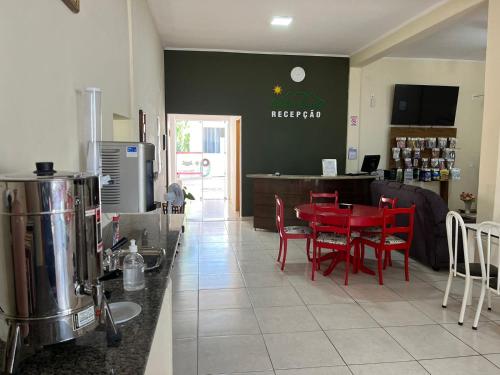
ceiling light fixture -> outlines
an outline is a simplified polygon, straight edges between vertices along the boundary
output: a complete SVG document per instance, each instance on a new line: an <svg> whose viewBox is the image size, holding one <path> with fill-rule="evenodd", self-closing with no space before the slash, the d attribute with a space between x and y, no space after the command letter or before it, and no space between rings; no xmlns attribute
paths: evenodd
<svg viewBox="0 0 500 375"><path fill-rule="evenodd" d="M278 26L289 26L292 21L292 17L274 16L271 22L271 25Z"/></svg>

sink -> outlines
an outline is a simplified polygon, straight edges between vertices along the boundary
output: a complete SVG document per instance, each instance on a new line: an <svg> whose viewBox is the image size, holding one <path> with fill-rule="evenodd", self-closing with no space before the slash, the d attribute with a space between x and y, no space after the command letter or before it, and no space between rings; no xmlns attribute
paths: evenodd
<svg viewBox="0 0 500 375"><path fill-rule="evenodd" d="M145 264L145 272L152 271L160 268L165 258L166 253L165 249L145 246L138 246L138 253L144 258ZM120 250L115 252L118 259L118 263L117 268L122 270L123 261L125 256L129 254L128 250Z"/></svg>

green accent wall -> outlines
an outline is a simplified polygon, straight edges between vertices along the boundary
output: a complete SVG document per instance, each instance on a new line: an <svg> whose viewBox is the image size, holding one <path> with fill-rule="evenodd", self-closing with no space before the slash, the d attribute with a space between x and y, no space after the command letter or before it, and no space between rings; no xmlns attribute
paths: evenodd
<svg viewBox="0 0 500 375"><path fill-rule="evenodd" d="M268 173L320 175L322 171L321 160L325 158L337 158L339 175L345 172L349 62L349 58L304 56L165 50L165 103L166 113L185 114L242 115L242 216L252 215L252 180L244 176L253 173ZM272 90L277 85L282 86L283 95L293 92L307 93L308 98L312 97L322 104L320 118L272 118L271 113L277 97ZM296 66L302 66L307 74L301 83L292 82L289 71ZM295 100L288 105L300 107L301 103Z"/></svg>

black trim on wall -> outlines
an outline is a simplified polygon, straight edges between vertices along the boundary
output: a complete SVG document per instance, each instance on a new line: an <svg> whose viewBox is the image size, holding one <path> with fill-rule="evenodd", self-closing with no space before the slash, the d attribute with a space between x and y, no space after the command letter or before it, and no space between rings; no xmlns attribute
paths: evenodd
<svg viewBox="0 0 500 375"><path fill-rule="evenodd" d="M219 115L242 115L242 216L252 215L252 181L244 176L250 173L270 173L318 175L322 173L321 158L337 158L339 173L344 173L346 148L349 58L209 52L178 51L165 50L165 107L167 113ZM284 94L291 92L307 93L323 104L320 118L272 118L273 102L277 95L272 91L275 85L281 86ZM303 67L306 73L304 81L297 83L290 78L290 70L297 65ZM290 106L297 106L295 101Z"/></svg>

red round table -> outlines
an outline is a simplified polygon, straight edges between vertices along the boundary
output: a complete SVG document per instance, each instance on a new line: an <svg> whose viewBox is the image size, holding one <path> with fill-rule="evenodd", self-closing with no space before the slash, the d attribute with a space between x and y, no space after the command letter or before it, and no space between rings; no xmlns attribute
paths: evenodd
<svg viewBox="0 0 500 375"><path fill-rule="evenodd" d="M378 207L365 205L353 204L351 215L351 228L355 231L361 231L363 228L383 225L383 209ZM295 207L296 214L297 218L310 222L316 220L323 224L335 224L338 220L336 214L328 211L314 212L314 206L319 204L303 204ZM320 261L332 259L332 263L324 273L325 276L331 273L337 264L342 261L341 257L337 257L335 252L321 256ZM356 273L358 269L363 272L373 275L376 273L363 265L363 257L358 256L353 260L354 272ZM359 245L358 241L354 241L356 255L359 254ZM319 205L330 206L332 204L325 203Z"/></svg>

